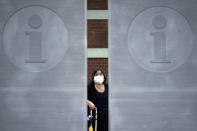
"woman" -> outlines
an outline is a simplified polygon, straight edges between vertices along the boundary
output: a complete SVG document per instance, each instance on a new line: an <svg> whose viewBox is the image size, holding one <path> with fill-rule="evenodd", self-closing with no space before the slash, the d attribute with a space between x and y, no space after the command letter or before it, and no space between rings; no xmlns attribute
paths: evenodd
<svg viewBox="0 0 197 131"><path fill-rule="evenodd" d="M101 69L98 69L94 71L92 75L92 80L88 86L88 98L87 102L90 109L95 110L97 109L97 131L108 131L108 85L106 83L106 77Z"/></svg>

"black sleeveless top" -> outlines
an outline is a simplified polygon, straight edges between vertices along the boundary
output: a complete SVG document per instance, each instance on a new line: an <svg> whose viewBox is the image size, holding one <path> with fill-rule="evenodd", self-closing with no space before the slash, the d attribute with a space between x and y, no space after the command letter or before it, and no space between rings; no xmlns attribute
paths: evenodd
<svg viewBox="0 0 197 131"><path fill-rule="evenodd" d="M95 87L94 88L94 84L90 84L88 87L88 100L94 103L97 108L97 110L104 111L106 111L107 113L108 109L108 86L109 85L105 84L104 83L105 89L103 93L97 91Z"/></svg>

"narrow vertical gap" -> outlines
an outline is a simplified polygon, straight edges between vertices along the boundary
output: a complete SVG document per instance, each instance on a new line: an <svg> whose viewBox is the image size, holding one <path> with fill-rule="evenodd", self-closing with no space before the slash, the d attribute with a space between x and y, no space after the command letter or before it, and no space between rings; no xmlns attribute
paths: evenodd
<svg viewBox="0 0 197 131"><path fill-rule="evenodd" d="M96 115L95 110L92 111L92 116L90 116L90 108L88 103L94 104L94 105L97 109L98 114L97 115L98 120L97 121L97 131L108 131L109 127L108 108L109 105L108 100L109 99L108 94L108 59L105 55L98 52L99 53L98 55L96 50L92 55L88 53L87 64L87 81L88 85L87 90L87 120L88 118L87 129L89 131L95 131L95 127L96 121L95 119ZM99 19L96 17L94 17L98 19L95 19L87 20L87 49L93 48L97 50L104 48L104 49L108 48L108 20L106 19ZM97 0L95 1L91 0L87 0L88 9L87 10L107 10L108 8L108 0ZM105 76L102 84L95 84L94 76L97 76L97 82L101 81L102 74ZM104 115L106 119L102 119L105 125L106 130L99 128L103 125L100 125L101 117ZM95 16L96 14L97 16L96 11L95 11ZM101 111L101 110L105 110L106 111ZM91 123L92 121L92 125L91 127Z"/></svg>
<svg viewBox="0 0 197 131"><path fill-rule="evenodd" d="M108 117L108 88L108 59L109 58L104 55L97 54L95 53L102 51L100 52L106 51L106 47L108 47L108 42L107 44L108 38L108 20L104 19L106 20L88 20L88 34L87 32L88 36L87 35L88 41L88 49L90 49L90 47L95 49L95 52L92 54L88 54L89 57L87 58L88 63L87 64L88 71L87 75L88 79L87 80L88 85L87 94L90 96L87 96L87 104L89 103L94 104L94 105L97 109L98 114L97 115L98 120L97 121L97 125L95 119L96 115L95 110L92 111L92 115L93 117L90 116L90 110L88 105L87 108L87 113L88 111L87 118L89 119L88 124L88 130L91 131L95 131L95 123L97 126L97 131L100 131L100 127L103 125L100 125L100 121L104 121L103 123L105 126L106 130L101 130L104 131L108 131L109 120ZM94 77L95 76L100 76L104 75L104 81L100 84L95 84ZM101 116L105 116L102 119ZM96 41L97 44L93 43ZM91 125L91 121L92 123L92 128ZM98 78L99 82L100 78Z"/></svg>

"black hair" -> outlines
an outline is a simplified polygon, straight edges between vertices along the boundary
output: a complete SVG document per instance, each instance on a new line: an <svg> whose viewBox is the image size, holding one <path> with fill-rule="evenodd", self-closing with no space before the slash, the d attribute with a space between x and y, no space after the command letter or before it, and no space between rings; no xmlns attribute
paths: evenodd
<svg viewBox="0 0 197 131"><path fill-rule="evenodd" d="M97 69L93 71L92 76L92 78L90 84L95 84L94 81L94 76L95 76L97 71L101 71L102 75L103 73L104 79L103 84L106 84L106 76L101 68L97 68Z"/></svg>

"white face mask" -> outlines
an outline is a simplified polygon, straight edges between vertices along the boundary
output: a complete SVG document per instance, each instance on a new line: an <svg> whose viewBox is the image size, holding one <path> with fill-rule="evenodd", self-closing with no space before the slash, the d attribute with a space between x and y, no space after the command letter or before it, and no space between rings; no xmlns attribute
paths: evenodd
<svg viewBox="0 0 197 131"><path fill-rule="evenodd" d="M99 76L94 76L94 82L97 84L102 84L104 80L104 76L102 75L97 75Z"/></svg>

